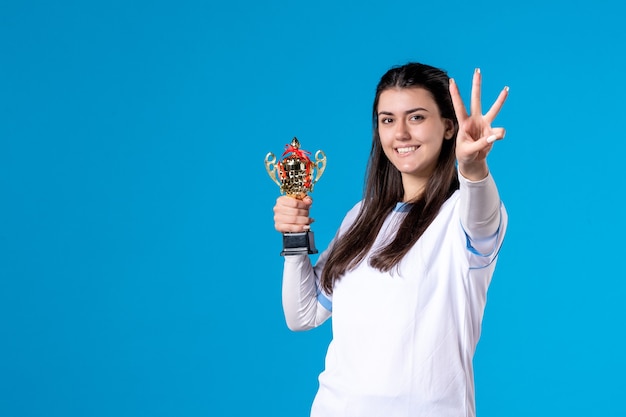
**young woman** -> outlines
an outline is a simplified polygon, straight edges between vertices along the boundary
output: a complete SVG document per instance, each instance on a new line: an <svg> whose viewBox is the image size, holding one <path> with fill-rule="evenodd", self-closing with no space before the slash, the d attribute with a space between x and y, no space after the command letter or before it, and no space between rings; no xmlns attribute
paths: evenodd
<svg viewBox="0 0 626 417"><path fill-rule="evenodd" d="M487 291L506 230L507 216L485 160L494 142L504 137L504 129L491 127L508 94L508 87L504 88L491 108L483 116L481 108L481 75L478 69L474 72L469 115L455 82L442 70L418 62L389 69L378 83L373 108L373 138L363 198L345 217L335 237L313 266L307 255L286 256L283 275L283 306L287 323L291 330L306 330L320 325L332 315L333 339L328 348L325 367L319 378L319 389L312 406L311 417L475 416L474 384L472 360L480 334ZM275 229L280 232L306 231L312 221L309 215L312 201L280 196L274 208Z"/></svg>

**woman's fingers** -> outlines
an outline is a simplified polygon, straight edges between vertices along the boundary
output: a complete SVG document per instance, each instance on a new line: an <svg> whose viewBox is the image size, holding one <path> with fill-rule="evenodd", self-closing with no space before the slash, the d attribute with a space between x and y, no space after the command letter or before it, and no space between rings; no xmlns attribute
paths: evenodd
<svg viewBox="0 0 626 417"><path fill-rule="evenodd" d="M471 96L470 107L471 115L482 115L481 100L481 87L482 79L480 69L476 68L473 76Z"/></svg>
<svg viewBox="0 0 626 417"><path fill-rule="evenodd" d="M500 140L504 138L505 136L506 131L504 128L498 127L496 128L491 128L491 135L486 139L495 138L487 141L489 142L493 142L496 140Z"/></svg>
<svg viewBox="0 0 626 417"><path fill-rule="evenodd" d="M505 86L498 96L496 100L493 104L489 110L485 115L485 120L489 123L493 122L493 121L501 109L507 97L508 97L509 87Z"/></svg>
<svg viewBox="0 0 626 417"><path fill-rule="evenodd" d="M275 207L279 207L287 209L303 209L308 210L312 204L312 199L308 196L303 199L299 199L292 197L285 196L281 196L277 198Z"/></svg>
<svg viewBox="0 0 626 417"><path fill-rule="evenodd" d="M482 86L482 75L479 68L475 68L473 77L470 104L470 113L468 114L460 95L458 88L454 79L450 78L450 92L457 118L460 123L470 116L482 116L481 92ZM509 87L505 86L489 110L484 116L485 120L489 123L493 121L501 109L508 95Z"/></svg>
<svg viewBox="0 0 626 417"><path fill-rule="evenodd" d="M480 69L476 68L473 75L471 96L470 103L470 113L468 114L460 95L458 87L453 79L450 79L450 92L453 104L459 125L459 139L464 140L470 139L476 142L482 142L482 145L489 145L495 141L504 137L503 128L502 130L491 128L491 124L499 113L508 96L509 89L508 86L504 87L493 104L485 115L482 114L481 94L482 82L482 77Z"/></svg>
<svg viewBox="0 0 626 417"><path fill-rule="evenodd" d="M282 196L277 199L276 204L273 209L274 215L275 229L280 232L300 232L307 229L307 227L315 220L309 217L309 212L312 201L308 196L304 200L299 200L292 197Z"/></svg>
<svg viewBox="0 0 626 417"><path fill-rule="evenodd" d="M449 81L449 89L453 105L458 123L462 123L468 116L465 106L459 92L458 87L454 79L450 78Z"/></svg>
<svg viewBox="0 0 626 417"><path fill-rule="evenodd" d="M499 128L491 128L487 134L474 141L468 140L457 146L457 159L464 162L470 162L480 155L487 155L490 151L495 141L503 139L506 133L504 128L497 127Z"/></svg>

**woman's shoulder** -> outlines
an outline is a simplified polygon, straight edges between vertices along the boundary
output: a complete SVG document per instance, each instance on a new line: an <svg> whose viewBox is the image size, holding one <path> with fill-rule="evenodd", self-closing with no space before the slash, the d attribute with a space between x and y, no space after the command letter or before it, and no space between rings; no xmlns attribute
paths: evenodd
<svg viewBox="0 0 626 417"><path fill-rule="evenodd" d="M348 211L347 215L354 212L358 213L360 210L364 201L360 200L358 202L354 204L350 210Z"/></svg>
<svg viewBox="0 0 626 417"><path fill-rule="evenodd" d="M362 200L360 200L352 206L352 208L348 210L343 219L341 225L341 229L344 230L352 225L356 219L361 209L362 205Z"/></svg>
<svg viewBox="0 0 626 417"><path fill-rule="evenodd" d="M363 200L360 200L352 206L352 207L346 214L344 220L345 222L345 219L350 219L354 220L361 210L363 204Z"/></svg>

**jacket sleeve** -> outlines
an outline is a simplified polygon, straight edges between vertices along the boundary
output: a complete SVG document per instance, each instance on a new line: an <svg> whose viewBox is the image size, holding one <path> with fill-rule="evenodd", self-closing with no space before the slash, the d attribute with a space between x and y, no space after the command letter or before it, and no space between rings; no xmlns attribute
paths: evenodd
<svg viewBox="0 0 626 417"><path fill-rule="evenodd" d="M331 316L332 306L332 298L323 292L320 285L320 279L322 270L328 255L328 249L319 256L317 263L313 266L308 255L295 255L285 256L283 273L282 298L283 309L288 328L294 331L307 330L319 326Z"/></svg>
<svg viewBox="0 0 626 417"><path fill-rule="evenodd" d="M285 256L283 274L282 297L283 308L287 326L293 331L307 330L321 325L331 316L332 308L332 295L325 293L320 284L322 273L331 250L335 242L349 228L356 218L360 210L361 202L357 202L345 216L339 229L326 250L320 254L314 266L308 255L297 255Z"/></svg>
<svg viewBox="0 0 626 417"><path fill-rule="evenodd" d="M459 210L461 224L468 238L468 244L479 253L489 253L493 250L498 241L498 233L500 229L504 210L495 182L490 173L485 179L478 181L470 181L464 177L459 172L460 192Z"/></svg>

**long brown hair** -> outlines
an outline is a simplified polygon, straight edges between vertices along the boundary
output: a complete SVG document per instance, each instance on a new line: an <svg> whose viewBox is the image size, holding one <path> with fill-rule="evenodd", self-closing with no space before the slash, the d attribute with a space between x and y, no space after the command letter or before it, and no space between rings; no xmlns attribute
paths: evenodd
<svg viewBox="0 0 626 417"><path fill-rule="evenodd" d="M428 65L417 63L409 63L405 65L391 68L381 78L378 84L373 105L373 139L367 169L364 193L360 210L354 222L345 233L338 238L332 247L322 274L321 283L323 288L328 294L332 294L334 284L345 272L354 268L364 259L370 250L386 218L403 197L404 191L400 173L389 161L383 151L378 130L378 104L381 92L393 88L423 88L431 93L439 109L441 117L453 120L455 133L449 141L444 139L435 170L429 179L422 195L412 202L408 213L400 225L395 237L390 243L371 255L369 261L371 266L383 272L389 271L397 265L436 217L443 203L460 187L455 166L455 144L458 125L449 91L449 77L445 71Z"/></svg>

